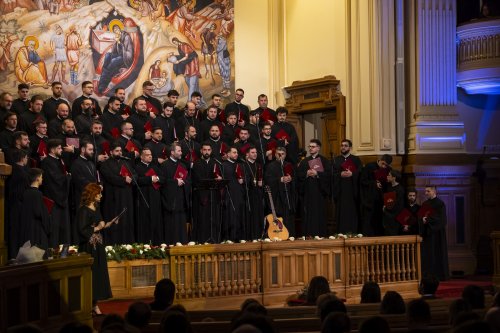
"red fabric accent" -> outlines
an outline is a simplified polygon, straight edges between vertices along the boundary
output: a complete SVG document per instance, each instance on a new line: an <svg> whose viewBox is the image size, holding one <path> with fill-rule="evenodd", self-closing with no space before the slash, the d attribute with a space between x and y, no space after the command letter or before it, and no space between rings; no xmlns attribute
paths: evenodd
<svg viewBox="0 0 500 333"><path fill-rule="evenodd" d="M126 145L125 148L126 150L130 152L139 151L138 147L131 141L133 140L129 140Z"/></svg>
<svg viewBox="0 0 500 333"><path fill-rule="evenodd" d="M290 137L288 133L283 129L282 129L275 134L275 138L278 140L285 140L289 141L290 139Z"/></svg>
<svg viewBox="0 0 500 333"><path fill-rule="evenodd" d="M108 141L104 141L101 145L102 152L107 155L111 154L110 153L110 145Z"/></svg>
<svg viewBox="0 0 500 333"><path fill-rule="evenodd" d="M51 212L55 203L53 200L45 196L43 196L43 202L46 207L49 214L51 214Z"/></svg>
<svg viewBox="0 0 500 333"><path fill-rule="evenodd" d="M154 169L150 168L144 175L150 177L157 176L156 171L155 173ZM157 182L158 183L152 183L153 188L156 190L158 190L161 186L161 184Z"/></svg>
<svg viewBox="0 0 500 333"><path fill-rule="evenodd" d="M181 178L182 180L186 180L188 175L188 171L179 163L177 166L174 176L174 179L178 179Z"/></svg>
<svg viewBox="0 0 500 333"><path fill-rule="evenodd" d="M124 178L128 176L128 177L132 177L131 173L130 172L126 166L124 165L122 165L120 169L120 176L124 177Z"/></svg>
<svg viewBox="0 0 500 333"><path fill-rule="evenodd" d="M40 140L40 142L37 149L37 152L40 157L43 156L47 156L48 153L47 146L44 140Z"/></svg>
<svg viewBox="0 0 500 333"><path fill-rule="evenodd" d="M120 130L117 128L115 127L111 129L111 134L113 137L113 138L117 139L120 135Z"/></svg>
<svg viewBox="0 0 500 333"><path fill-rule="evenodd" d="M355 164L352 159L348 158L341 164L342 170L346 171L348 170L352 172L356 172L357 170L357 168Z"/></svg>
<svg viewBox="0 0 500 333"><path fill-rule="evenodd" d="M146 132L150 131L148 132L152 132L152 130L153 128L150 120L149 120L145 123L144 128L144 129Z"/></svg>

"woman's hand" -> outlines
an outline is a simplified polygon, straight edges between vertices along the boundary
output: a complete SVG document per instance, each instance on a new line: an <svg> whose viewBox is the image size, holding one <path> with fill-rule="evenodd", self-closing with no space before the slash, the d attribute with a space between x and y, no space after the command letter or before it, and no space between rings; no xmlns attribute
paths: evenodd
<svg viewBox="0 0 500 333"><path fill-rule="evenodd" d="M103 229L104 227L105 229L105 223L104 221L100 221L98 225L94 227L94 232L97 232Z"/></svg>

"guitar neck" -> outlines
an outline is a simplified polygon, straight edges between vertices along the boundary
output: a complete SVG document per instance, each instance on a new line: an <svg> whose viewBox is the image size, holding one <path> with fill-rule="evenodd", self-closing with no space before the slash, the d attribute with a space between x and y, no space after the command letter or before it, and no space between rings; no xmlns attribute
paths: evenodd
<svg viewBox="0 0 500 333"><path fill-rule="evenodd" d="M274 204L271 192L269 191L268 193L271 209L274 220L278 219L277 218L277 217Z"/></svg>

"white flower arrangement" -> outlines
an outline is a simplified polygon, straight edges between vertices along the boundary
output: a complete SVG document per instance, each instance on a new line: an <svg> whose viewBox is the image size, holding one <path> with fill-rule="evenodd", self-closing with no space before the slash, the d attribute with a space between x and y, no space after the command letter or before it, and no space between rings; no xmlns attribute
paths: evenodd
<svg viewBox="0 0 500 333"><path fill-rule="evenodd" d="M186 245L191 246L197 245L196 244L196 242L190 241L192 242L190 242Z"/></svg>
<svg viewBox="0 0 500 333"><path fill-rule="evenodd" d="M183 244L179 242L178 242L174 245L179 247L183 246Z"/></svg>
<svg viewBox="0 0 500 333"><path fill-rule="evenodd" d="M289 237L290 242L291 241L295 241L295 239L292 235L292 237Z"/></svg>
<svg viewBox="0 0 500 333"><path fill-rule="evenodd" d="M240 240L241 245L242 244L246 243L246 240Z"/></svg>

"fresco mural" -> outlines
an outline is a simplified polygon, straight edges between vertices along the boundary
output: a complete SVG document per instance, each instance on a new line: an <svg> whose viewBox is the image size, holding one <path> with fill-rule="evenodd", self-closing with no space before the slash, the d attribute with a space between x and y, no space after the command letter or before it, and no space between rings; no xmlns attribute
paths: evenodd
<svg viewBox="0 0 500 333"><path fill-rule="evenodd" d="M0 91L8 91L17 96L17 85L22 82L31 84L31 95L38 94L47 96L51 95L50 84L54 81L63 82L64 97L71 101L81 95L81 82L88 80L94 83L96 97L103 105L118 87L126 88L128 102L142 93L141 83L147 79L155 84L154 96L162 100L170 89L177 89L181 95L181 104L194 91L200 91L206 101L216 92L229 99L234 88L234 13L233 0L106 0L102 1L84 0L0 0Z"/></svg>

